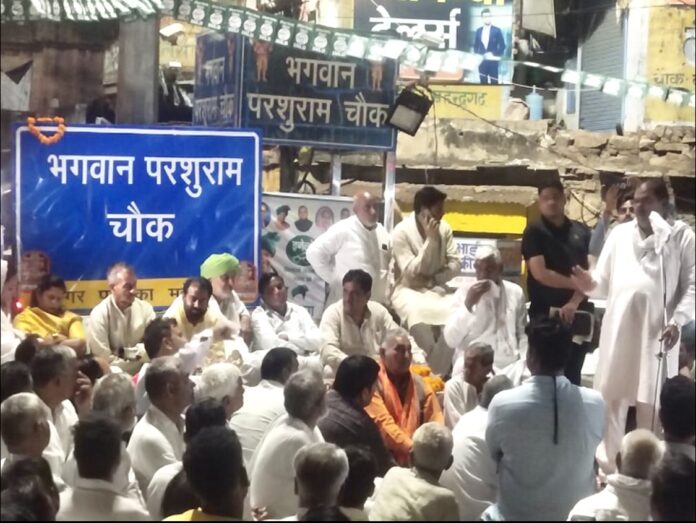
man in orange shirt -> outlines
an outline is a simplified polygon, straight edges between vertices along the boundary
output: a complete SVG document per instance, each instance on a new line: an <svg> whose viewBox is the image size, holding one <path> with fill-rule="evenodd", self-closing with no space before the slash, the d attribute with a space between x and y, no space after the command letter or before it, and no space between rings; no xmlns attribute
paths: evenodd
<svg viewBox="0 0 696 523"><path fill-rule="evenodd" d="M410 370L412 358L408 333L402 328L388 332L380 349L380 369L376 389L371 402L365 409L368 414L378 426L388 448L400 465L406 465L413 445L412 436L421 425L428 422L438 422L444 425L444 416L438 400L434 392L421 378Z"/></svg>

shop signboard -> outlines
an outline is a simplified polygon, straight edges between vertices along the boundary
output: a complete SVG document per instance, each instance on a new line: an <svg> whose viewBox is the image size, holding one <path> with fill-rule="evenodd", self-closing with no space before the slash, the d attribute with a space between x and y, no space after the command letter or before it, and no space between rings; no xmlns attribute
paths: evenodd
<svg viewBox="0 0 696 523"><path fill-rule="evenodd" d="M468 83L497 84L509 83L512 79L512 64L503 60L511 60L513 36L512 32L514 17L513 0L414 0L406 2L402 0L354 0L354 30L370 33L380 33L396 35L408 40L416 38L425 33L439 36L441 51L458 50L481 55L484 59L477 70L468 71L462 79L462 73L438 73L433 80L463 80ZM407 78L418 77L413 68L402 66L400 75Z"/></svg>
<svg viewBox="0 0 696 523"><path fill-rule="evenodd" d="M376 63L344 57L330 57L293 47L285 47L262 41L245 42L243 54L242 87L240 102L241 126L261 129L266 143L303 146L308 145L329 149L394 150L396 130L385 122L395 98L396 64L392 60Z"/></svg>

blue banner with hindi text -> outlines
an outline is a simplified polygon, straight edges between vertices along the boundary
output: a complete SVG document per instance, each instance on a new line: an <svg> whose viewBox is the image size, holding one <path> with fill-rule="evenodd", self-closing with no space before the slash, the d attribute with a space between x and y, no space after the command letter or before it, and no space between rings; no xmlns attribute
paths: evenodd
<svg viewBox="0 0 696 523"><path fill-rule="evenodd" d="M15 181L17 224L21 282L24 290L30 289L46 273L54 273L69 281L68 308L90 309L108 294L105 278L106 269L115 261L124 261L136 267L141 295L157 307L167 307L180 290L183 279L198 275L201 262L211 253L230 252L240 260L243 270L237 289L247 302L255 301L260 247L261 138L257 131L217 129L99 126L68 126L62 139L52 145L44 145L23 125L15 129ZM55 130L51 127L39 127L48 136Z"/></svg>

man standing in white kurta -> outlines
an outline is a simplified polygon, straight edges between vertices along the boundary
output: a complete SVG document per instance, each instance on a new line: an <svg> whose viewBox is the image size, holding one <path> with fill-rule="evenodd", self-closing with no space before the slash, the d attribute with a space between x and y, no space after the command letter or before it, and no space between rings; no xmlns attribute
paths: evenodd
<svg viewBox="0 0 696 523"><path fill-rule="evenodd" d="M373 278L372 299L388 307L389 299L389 266L391 258L391 249L389 236L383 225L378 222L377 199L368 192L360 192L354 196L354 215L333 225L323 234L314 240L306 252L306 258L318 276L322 278L329 286L329 293L326 303L327 307L341 299L343 290L342 281L344 275L351 269L363 269Z"/></svg>
<svg viewBox="0 0 696 523"><path fill-rule="evenodd" d="M636 220L616 226L610 235L592 274L578 268L574 268L574 280L579 289L594 296L607 298L607 307L603 322L599 345L599 360L593 386L603 394L606 405L607 426L603 443L599 446L597 458L605 473L614 472L614 460L624 434L628 407L636 405L637 427L654 430L656 398L664 378L676 375L678 371L678 351L671 350L678 341L680 328L694 318L694 232L681 220L671 224L666 221L669 199L667 188L663 181L652 180L642 184L635 193L634 203ZM665 352L661 366L659 354Z"/></svg>
<svg viewBox="0 0 696 523"><path fill-rule="evenodd" d="M431 186L426 186L416 193L414 199L414 212L394 229L392 243L395 262L395 288L392 297L392 304L397 313L406 324L415 341L428 355L428 362L435 373L446 374L450 371L452 351L447 345L441 332L454 307L453 293L445 284L460 273L460 261L450 226L443 219L446 194Z"/></svg>

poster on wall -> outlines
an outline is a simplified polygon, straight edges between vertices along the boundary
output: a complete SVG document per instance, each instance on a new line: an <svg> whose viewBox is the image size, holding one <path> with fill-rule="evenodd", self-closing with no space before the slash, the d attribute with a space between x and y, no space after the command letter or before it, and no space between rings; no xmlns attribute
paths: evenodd
<svg viewBox="0 0 696 523"><path fill-rule="evenodd" d="M315 321L319 322L323 313L326 296L326 284L314 271L306 258L306 250L316 238L328 229L333 223L352 216L352 198L340 197L310 196L279 193L264 193L261 205L261 246L262 272L276 272L282 276L288 288L288 298L291 302L304 307L309 311Z"/></svg>
<svg viewBox="0 0 696 523"><path fill-rule="evenodd" d="M200 263L211 253L230 252L240 260L243 269L238 288L242 299L249 303L255 302L260 252L261 137L256 131L144 127L68 126L63 137L55 144L46 147L24 125L15 129L14 166L20 277L24 300L42 276L52 273L65 279L69 290L65 307L87 312L108 295L105 273L113 262L123 261L134 266L137 272L139 296L159 308L166 308L180 292L185 279L199 274ZM52 134L54 127L38 127L43 133Z"/></svg>
<svg viewBox="0 0 696 523"><path fill-rule="evenodd" d="M440 50L459 50L481 55L483 59L478 71L467 72L464 78L459 74L454 78L449 74L438 73L433 80L462 80L466 83L497 84L511 83L513 70L511 62L500 62L500 59L511 59L513 43L512 31L514 18L513 0L415 0L406 2L402 0L354 0L354 28L358 31L395 34L409 40L423 33L436 34L441 41ZM401 67L400 76L410 78L418 75L408 68Z"/></svg>

